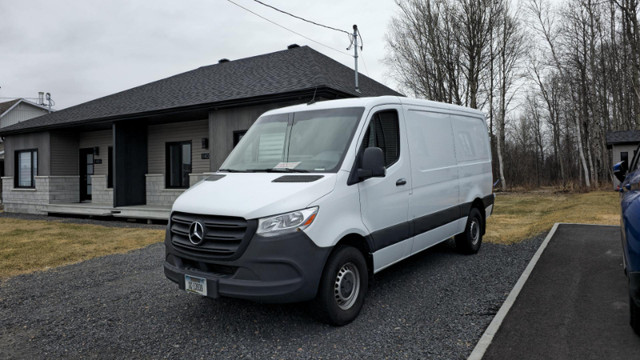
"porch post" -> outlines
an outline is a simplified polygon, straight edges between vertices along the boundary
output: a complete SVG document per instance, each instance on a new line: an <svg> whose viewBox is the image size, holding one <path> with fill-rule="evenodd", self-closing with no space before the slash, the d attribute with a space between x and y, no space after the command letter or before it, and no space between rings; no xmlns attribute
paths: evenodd
<svg viewBox="0 0 640 360"><path fill-rule="evenodd" d="M147 125L127 124L123 122L113 123L113 165L113 197L114 207L146 204L146 182L145 175L147 172L148 153L147 142Z"/></svg>

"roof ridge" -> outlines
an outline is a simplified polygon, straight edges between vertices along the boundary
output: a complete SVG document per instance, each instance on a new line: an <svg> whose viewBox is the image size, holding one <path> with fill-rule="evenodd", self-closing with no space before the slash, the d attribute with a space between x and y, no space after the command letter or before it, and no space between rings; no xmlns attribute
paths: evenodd
<svg viewBox="0 0 640 360"><path fill-rule="evenodd" d="M252 99L281 98L282 94L292 94L325 87L339 97L360 96L401 95L396 91L368 77L361 74L360 94L355 91L352 80L353 69L308 46L302 46L210 65L202 66L160 79L126 89L79 104L2 129L0 133L24 132L38 129L122 118L128 118L142 114L146 116L177 109L213 107L217 104L246 103Z"/></svg>
<svg viewBox="0 0 640 360"><path fill-rule="evenodd" d="M205 65L189 70L184 71L177 74L173 75L129 88L107 95L97 98L78 104L59 110L60 111L65 111L70 110L82 105L82 106L87 105L91 103L111 97L130 91L145 87L150 85L168 81L174 78L178 77L183 76L189 73L195 72L202 69L207 69L215 66L222 65L228 63L213 63L215 64ZM230 60L229 63L236 63L242 61L249 60L276 54L297 49L298 48L293 49L287 49L269 53L252 56L235 60ZM300 46L299 48L307 48L312 49L306 45L304 46Z"/></svg>
<svg viewBox="0 0 640 360"><path fill-rule="evenodd" d="M279 50L277 51L264 54L255 55L237 59L233 60L229 59L229 62L218 63L220 62L207 65L203 65L195 69L195 70L199 69L208 68L219 65L241 62L258 59L258 58L270 56L281 53L286 52L296 51L297 49L301 49L305 48L312 49L308 46L304 45L296 48Z"/></svg>

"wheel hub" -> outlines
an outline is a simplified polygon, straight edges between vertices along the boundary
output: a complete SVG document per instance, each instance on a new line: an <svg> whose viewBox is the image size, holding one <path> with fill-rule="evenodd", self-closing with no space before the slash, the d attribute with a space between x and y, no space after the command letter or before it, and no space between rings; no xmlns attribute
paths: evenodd
<svg viewBox="0 0 640 360"><path fill-rule="evenodd" d="M355 302L358 296L360 285L359 269L352 263L347 263L341 267L337 274L334 286L334 296L337 304L341 309L346 310L350 308Z"/></svg>
<svg viewBox="0 0 640 360"><path fill-rule="evenodd" d="M474 245L478 243L480 235L480 231L479 229L480 227L477 221L475 221L475 220L471 222L470 231L471 238L472 242Z"/></svg>

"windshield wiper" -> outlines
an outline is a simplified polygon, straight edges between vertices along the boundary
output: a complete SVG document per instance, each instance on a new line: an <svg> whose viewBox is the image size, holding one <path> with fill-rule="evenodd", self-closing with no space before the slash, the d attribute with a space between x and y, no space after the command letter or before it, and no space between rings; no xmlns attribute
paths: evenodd
<svg viewBox="0 0 640 360"><path fill-rule="evenodd" d="M245 171L250 172L264 172L277 173L281 172L286 173L307 173L310 171L301 169L285 168L266 168L264 169L248 169Z"/></svg>
<svg viewBox="0 0 640 360"><path fill-rule="evenodd" d="M223 171L232 173L237 172L246 172L242 170L228 169L222 169L222 168L217 171Z"/></svg>

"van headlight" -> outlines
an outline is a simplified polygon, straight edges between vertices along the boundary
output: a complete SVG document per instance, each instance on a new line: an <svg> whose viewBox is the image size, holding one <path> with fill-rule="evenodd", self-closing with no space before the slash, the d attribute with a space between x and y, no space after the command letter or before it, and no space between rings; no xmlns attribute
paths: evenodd
<svg viewBox="0 0 640 360"><path fill-rule="evenodd" d="M273 236L285 233L303 230L312 224L316 217L318 210L318 206L310 208L296 211L288 213L259 219L258 225L257 234L264 236Z"/></svg>

